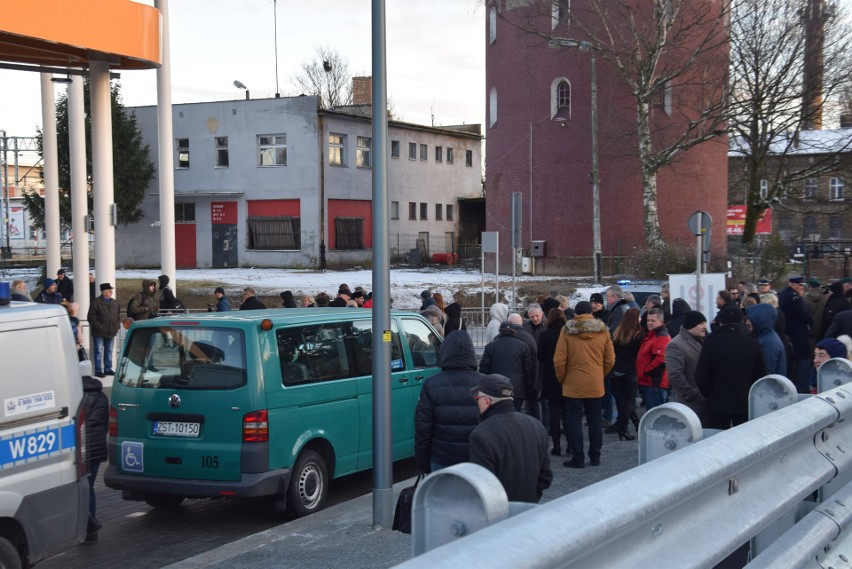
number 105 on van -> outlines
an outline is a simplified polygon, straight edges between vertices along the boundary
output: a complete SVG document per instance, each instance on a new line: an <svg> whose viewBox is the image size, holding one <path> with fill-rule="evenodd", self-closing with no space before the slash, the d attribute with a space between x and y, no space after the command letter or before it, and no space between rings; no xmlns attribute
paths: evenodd
<svg viewBox="0 0 852 569"><path fill-rule="evenodd" d="M200 423L179 422L167 421L153 421L152 435L186 437L198 437L200 430Z"/></svg>

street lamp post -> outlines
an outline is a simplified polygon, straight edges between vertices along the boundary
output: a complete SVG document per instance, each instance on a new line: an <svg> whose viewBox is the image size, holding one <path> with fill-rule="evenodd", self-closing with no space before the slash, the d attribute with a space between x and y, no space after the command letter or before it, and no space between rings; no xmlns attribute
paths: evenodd
<svg viewBox="0 0 852 569"><path fill-rule="evenodd" d="M591 42L561 38L553 38L548 43L548 47L570 47L589 51L591 56L590 68L591 80L591 144L592 164L593 238L593 258L594 276L596 284L602 282L602 256L600 210L600 192L598 158L598 131L597 94L596 59L596 48Z"/></svg>

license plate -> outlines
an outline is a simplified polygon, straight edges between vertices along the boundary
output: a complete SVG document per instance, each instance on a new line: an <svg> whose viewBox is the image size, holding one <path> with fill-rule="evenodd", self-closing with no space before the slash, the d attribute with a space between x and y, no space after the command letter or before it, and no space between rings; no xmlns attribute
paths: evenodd
<svg viewBox="0 0 852 569"><path fill-rule="evenodd" d="M152 434L162 436L191 437L198 437L200 432L200 423L161 421L153 421Z"/></svg>

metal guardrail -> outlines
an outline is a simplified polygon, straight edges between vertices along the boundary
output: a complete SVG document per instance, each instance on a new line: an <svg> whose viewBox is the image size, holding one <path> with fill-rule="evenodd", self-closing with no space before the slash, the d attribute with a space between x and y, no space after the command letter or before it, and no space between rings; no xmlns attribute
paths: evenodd
<svg viewBox="0 0 852 569"><path fill-rule="evenodd" d="M825 559L837 561L835 567L848 567L852 554L852 537L847 536L849 493L847 486L852 475L852 396L852 362L833 359L820 375L820 385L833 387L818 395L792 400L783 378L771 377L757 391L758 404L769 412L730 430L698 434L685 406L666 404L663 412L648 415L640 425L640 439L656 439L664 451L653 451L655 459L601 482L511 517L508 504L492 502L506 499L479 488L466 493L466 507L459 513L460 489L478 484L469 477L456 482L442 481L441 486L455 490L447 500L432 489L429 500L414 498L412 546L441 541L419 535L443 536L445 544L397 566L405 569L457 566L509 568L634 567L676 568L709 567L720 562L746 541L777 523L790 529L775 527L768 533L780 536L753 559L753 567L826 567ZM474 539L466 539L478 526L474 519L485 511L501 513L503 519L477 531ZM815 491L822 502L818 506L811 498ZM431 485L421 483L418 495ZM458 511L451 516L441 515L452 509ZM456 474L447 468L447 477Z"/></svg>

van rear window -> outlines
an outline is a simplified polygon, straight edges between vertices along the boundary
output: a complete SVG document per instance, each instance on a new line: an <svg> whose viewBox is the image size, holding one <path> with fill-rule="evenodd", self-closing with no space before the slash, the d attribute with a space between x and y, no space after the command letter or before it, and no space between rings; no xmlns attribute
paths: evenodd
<svg viewBox="0 0 852 569"><path fill-rule="evenodd" d="M117 379L122 385L141 388L194 389L210 390L238 388L246 384L247 376L243 331L236 329L170 326L155 328L141 328L133 331L127 341L117 374Z"/></svg>

